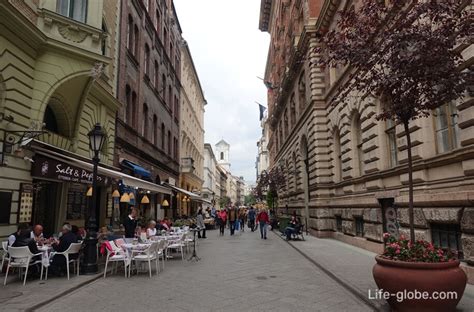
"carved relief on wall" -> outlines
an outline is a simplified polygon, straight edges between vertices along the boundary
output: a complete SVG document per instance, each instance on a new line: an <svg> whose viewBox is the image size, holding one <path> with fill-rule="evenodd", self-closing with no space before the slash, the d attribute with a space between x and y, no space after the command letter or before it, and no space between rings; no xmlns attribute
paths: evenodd
<svg viewBox="0 0 474 312"><path fill-rule="evenodd" d="M88 34L82 31L77 27L70 25L60 25L59 27L58 25L58 30L61 35L63 38L74 42L79 43L83 42L86 38Z"/></svg>

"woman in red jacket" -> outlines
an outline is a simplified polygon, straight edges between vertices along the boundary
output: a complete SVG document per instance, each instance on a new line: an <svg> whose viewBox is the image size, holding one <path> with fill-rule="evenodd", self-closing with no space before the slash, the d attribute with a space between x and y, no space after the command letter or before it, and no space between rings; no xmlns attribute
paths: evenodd
<svg viewBox="0 0 474 312"><path fill-rule="evenodd" d="M224 231L227 220L227 214L225 209L221 209L218 214L219 224L220 231L220 235L224 235Z"/></svg>
<svg viewBox="0 0 474 312"><path fill-rule="evenodd" d="M261 239L267 239L267 227L270 222L269 216L265 209L261 209L263 210L257 215L257 219L256 220L257 222L260 226Z"/></svg>

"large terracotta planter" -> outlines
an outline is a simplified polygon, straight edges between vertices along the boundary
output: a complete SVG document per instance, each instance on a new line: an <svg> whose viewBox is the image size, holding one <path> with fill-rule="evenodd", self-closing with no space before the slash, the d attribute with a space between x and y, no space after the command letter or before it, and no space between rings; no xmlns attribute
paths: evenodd
<svg viewBox="0 0 474 312"><path fill-rule="evenodd" d="M430 299L406 299L399 301L395 295L387 300L391 307L395 311L415 311L420 312L427 311L432 312L441 311L445 312L454 311L462 296L466 286L467 281L467 277L463 270L459 267L459 261L448 262L444 263L427 263L395 261L376 256L376 263L373 268L373 275L379 290L385 291L391 294L397 294L401 297L400 292L415 294L425 292L430 296ZM433 292L445 292L448 294L453 291L457 293L456 298L442 299L432 299Z"/></svg>

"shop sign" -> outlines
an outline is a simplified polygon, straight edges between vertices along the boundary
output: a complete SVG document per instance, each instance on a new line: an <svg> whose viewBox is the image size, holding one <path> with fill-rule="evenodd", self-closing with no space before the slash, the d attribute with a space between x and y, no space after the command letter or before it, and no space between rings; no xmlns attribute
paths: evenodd
<svg viewBox="0 0 474 312"><path fill-rule="evenodd" d="M74 183L92 184L93 175L92 171L77 167L54 159L41 156L37 155L35 158L35 162L33 166L32 172L32 176L39 178L45 178ZM97 182L103 184L108 184L109 180L105 177L98 175L97 178Z"/></svg>

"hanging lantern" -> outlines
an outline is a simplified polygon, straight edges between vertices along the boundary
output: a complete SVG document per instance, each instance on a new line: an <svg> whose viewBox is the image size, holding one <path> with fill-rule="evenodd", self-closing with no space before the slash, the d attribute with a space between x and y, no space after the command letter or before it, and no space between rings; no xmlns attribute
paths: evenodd
<svg viewBox="0 0 474 312"><path fill-rule="evenodd" d="M91 197L93 193L93 188L91 187L89 187L88 192L87 190L86 196Z"/></svg>
<svg viewBox="0 0 474 312"><path fill-rule="evenodd" d="M141 200L141 204L149 204L150 202L150 201L147 195L144 195Z"/></svg>
<svg viewBox="0 0 474 312"><path fill-rule="evenodd" d="M133 192L130 192L129 195L130 200L136 199L135 198L135 196Z"/></svg>
<svg viewBox="0 0 474 312"><path fill-rule="evenodd" d="M117 189L113 191L112 196L114 198L119 198L120 196L120 194L118 190Z"/></svg>
<svg viewBox="0 0 474 312"><path fill-rule="evenodd" d="M125 203L129 203L130 201L130 196L126 193L124 193L120 199L120 202Z"/></svg>
<svg viewBox="0 0 474 312"><path fill-rule="evenodd" d="M169 205L168 201L165 199L164 199L162 203L163 208L164 207L168 207Z"/></svg>

